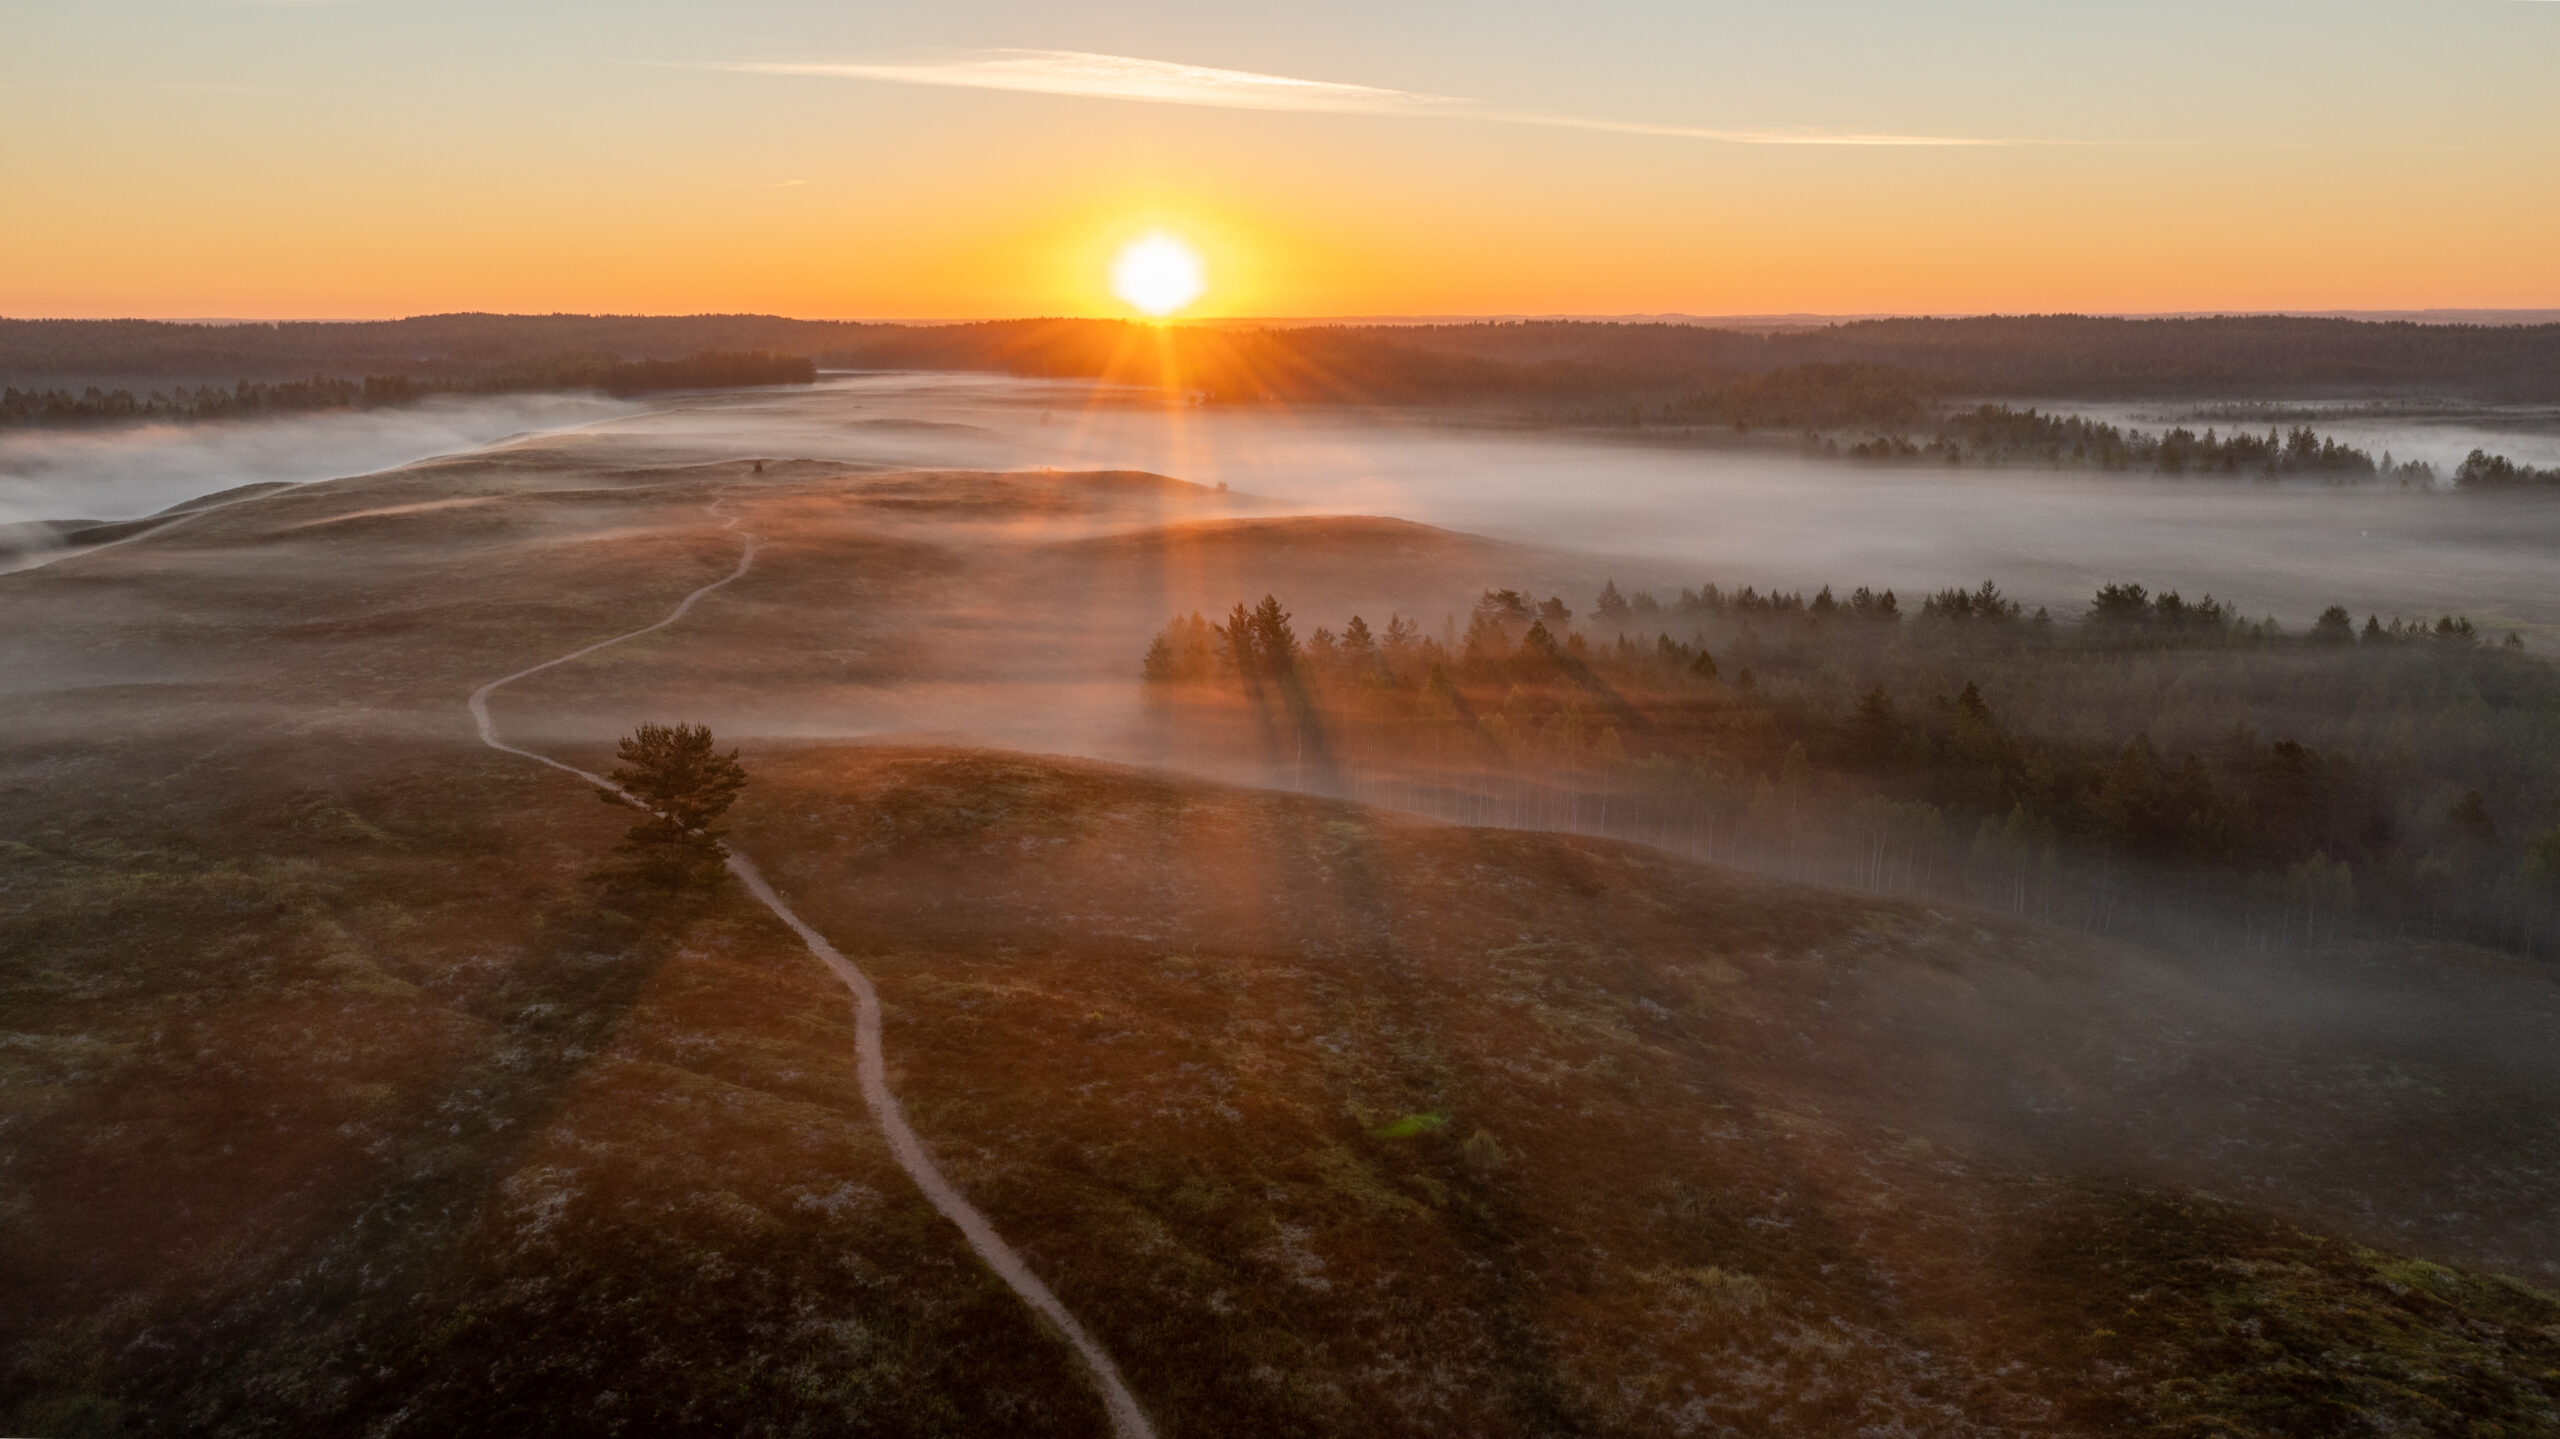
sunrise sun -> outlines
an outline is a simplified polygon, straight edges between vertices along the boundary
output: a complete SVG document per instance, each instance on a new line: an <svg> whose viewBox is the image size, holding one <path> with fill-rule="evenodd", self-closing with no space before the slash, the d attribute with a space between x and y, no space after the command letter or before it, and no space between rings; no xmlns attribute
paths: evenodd
<svg viewBox="0 0 2560 1439"><path fill-rule="evenodd" d="M1181 240L1161 232L1147 235L1124 248L1113 262L1111 277L1112 291L1121 299L1149 315L1162 317L1184 308L1200 297L1206 288L1205 269L1197 253Z"/></svg>

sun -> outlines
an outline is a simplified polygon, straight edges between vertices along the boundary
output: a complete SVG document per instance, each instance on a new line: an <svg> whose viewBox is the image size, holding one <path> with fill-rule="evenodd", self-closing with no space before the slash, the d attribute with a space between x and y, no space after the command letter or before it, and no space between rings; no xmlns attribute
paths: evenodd
<svg viewBox="0 0 2560 1439"><path fill-rule="evenodd" d="M1132 306L1152 316L1163 317L1192 304L1207 288L1204 266L1198 254L1178 238L1157 231L1124 247L1111 266L1112 292Z"/></svg>

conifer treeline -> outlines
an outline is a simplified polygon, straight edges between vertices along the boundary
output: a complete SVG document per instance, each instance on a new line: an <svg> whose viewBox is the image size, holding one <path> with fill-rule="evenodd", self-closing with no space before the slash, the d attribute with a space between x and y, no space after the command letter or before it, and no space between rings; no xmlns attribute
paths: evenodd
<svg viewBox="0 0 2560 1439"><path fill-rule="evenodd" d="M2455 481L2464 488L2493 489L2540 485L2560 485L2560 466L2544 468L2516 464L2503 456L2493 456L2475 447L2455 472Z"/></svg>
<svg viewBox="0 0 2560 1439"><path fill-rule="evenodd" d="M1831 440L1824 449L1856 459L2123 471L2239 475L2267 478L2302 475L2336 478L2383 477L2407 484L2434 485L2438 473L2424 461L2395 462L2387 453L2381 458L2301 425L2264 432L2206 430L2201 436L2183 426L2156 433L2127 429L2085 417L1987 404L1948 416L1925 443L1903 434L1881 435L1842 446Z"/></svg>
<svg viewBox="0 0 2560 1439"><path fill-rule="evenodd" d="M2428 324L2266 316L2142 320L2066 315L1901 319L1747 329L1692 324L1550 321L1393 325L1163 328L1105 320L1040 319L925 325L808 321L761 315L627 316L457 314L378 322L245 324L0 319L0 376L83 375L157 376L437 373L443 365L490 366L568 352L660 359L705 351L769 351L858 368L956 368L1157 381L1174 376L1256 375L1279 397L1297 400L1362 391L1373 401L1461 402L1483 394L1607 395L1657 404L1792 367L1862 366L1869 388L1889 369L1923 393L2092 398L2295 396L2312 389L2462 394L2481 399L2560 399L2560 325ZM1760 398L1786 406L1783 383Z"/></svg>
<svg viewBox="0 0 2560 1439"><path fill-rule="evenodd" d="M1891 590L1775 594L1706 584L1667 602L1605 586L1579 628L1566 601L1492 589L1435 637L1400 615L1378 630L1359 616L1301 639L1277 598L1235 608L1223 624L1186 614L1154 638L1143 673L1178 724L1216 725L1223 706L1289 704L1292 755L1322 754L1319 786L1464 820L1622 834L1823 881L1973 900L2110 933L2164 933L2202 914L2269 943L2320 942L2374 928L2431 931L2529 947L2560 937L2560 677L2511 637L2492 647L2468 617L2356 619L2335 605L2298 634L2214 600L2112 583L2068 619L2027 609L1990 583L1928 594L1908 613Z"/></svg>
<svg viewBox="0 0 2560 1439"><path fill-rule="evenodd" d="M379 375L348 379L316 375L306 380L266 383L243 380L231 386L181 386L141 393L88 386L81 391L0 388L0 424L75 424L138 420L205 420L344 409L371 409L406 405L431 394L487 394L593 389L624 397L657 391L812 383L817 370L806 358L759 352L704 352L680 359L627 362L597 354L558 355L511 363L471 373L419 380L406 375Z"/></svg>
<svg viewBox="0 0 2560 1439"><path fill-rule="evenodd" d="M2301 424L2264 432L2206 430L2201 436L2182 426L2155 433L2123 428L2087 417L1985 404L1944 417L1928 440L1916 440L1906 433L1882 434L1845 444L1809 431L1806 442L1822 452L1859 460L2190 474L2242 475L2267 479L2311 475L2334 480L2381 478L2406 485L2433 486L2440 478L2434 466L2422 460L2397 461L2386 451L2380 458ZM2462 489L2491 489L2560 484L2560 468L2535 468L2475 448L2449 477Z"/></svg>

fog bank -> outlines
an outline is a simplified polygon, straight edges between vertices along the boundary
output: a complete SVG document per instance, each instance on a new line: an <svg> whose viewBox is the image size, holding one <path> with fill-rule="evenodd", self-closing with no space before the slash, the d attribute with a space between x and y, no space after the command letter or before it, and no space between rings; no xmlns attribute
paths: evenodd
<svg viewBox="0 0 2560 1439"><path fill-rule="evenodd" d="M2560 496L2407 491L2386 483L2342 488L2318 482L1864 465L1810 458L1786 449L1467 427L1365 412L1190 407L1086 384L967 375L882 375L839 378L810 391L653 414L615 427L696 445L903 466L1134 468L1235 488L1304 511L1387 515L1605 557L1622 584L1889 585L1908 592L1993 578L2029 603L2075 614L2098 585L2122 579L2218 597L2299 628L2332 602L2388 616L2467 613L2488 627L2560 631L2560 593L2548 561L2560 543ZM2426 453L2476 445L2529 455L2514 434L2430 425Z"/></svg>
<svg viewBox="0 0 2560 1439"><path fill-rule="evenodd" d="M0 430L0 524L59 519L113 520L140 517L215 491L258 482L305 482L368 472L479 446L522 432L564 428L632 415L637 405L593 395L509 395L432 399L413 406L230 421Z"/></svg>

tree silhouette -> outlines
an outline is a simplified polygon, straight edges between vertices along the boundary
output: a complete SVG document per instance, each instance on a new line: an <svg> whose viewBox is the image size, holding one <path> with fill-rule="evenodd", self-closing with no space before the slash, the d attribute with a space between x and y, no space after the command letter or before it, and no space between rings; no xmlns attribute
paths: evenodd
<svg viewBox="0 0 2560 1439"><path fill-rule="evenodd" d="M1611 579L1606 582L1595 603L1593 616L1606 625L1621 626L1631 621L1633 613L1632 608Z"/></svg>
<svg viewBox="0 0 2560 1439"><path fill-rule="evenodd" d="M1260 694L1266 683L1295 688L1302 656L1290 622L1290 613L1271 595L1251 608L1238 601L1225 624L1212 628L1218 642L1218 656L1224 669L1233 674L1249 694Z"/></svg>
<svg viewBox="0 0 2560 1439"><path fill-rule="evenodd" d="M1892 702L1883 686L1879 684L1868 690L1856 704L1850 723L1853 744L1860 756L1875 764L1891 761L1898 741L1900 722Z"/></svg>
<svg viewBox="0 0 2560 1439"><path fill-rule="evenodd" d="M1252 624L1256 651L1266 673L1276 680L1295 680L1300 651L1290 623L1291 617L1274 596L1268 595L1252 611Z"/></svg>
<svg viewBox="0 0 2560 1439"><path fill-rule="evenodd" d="M1213 627L1195 610L1187 616L1176 615L1152 642L1142 664L1143 678L1154 683L1206 683L1216 675L1217 661Z"/></svg>
<svg viewBox="0 0 2560 1439"><path fill-rule="evenodd" d="M734 750L724 756L715 751L708 726L643 724L620 742L617 757L621 762L608 776L620 792L603 791L605 801L642 808L645 816L631 827L616 851L633 857L645 878L674 887L714 884L728 852L714 823L730 807L747 778Z"/></svg>
<svg viewBox="0 0 2560 1439"><path fill-rule="evenodd" d="M1356 614L1349 620L1342 637L1341 650L1343 660L1360 673L1369 674L1377 669L1380 659L1377 641L1363 618Z"/></svg>

